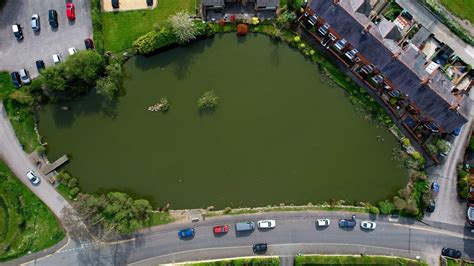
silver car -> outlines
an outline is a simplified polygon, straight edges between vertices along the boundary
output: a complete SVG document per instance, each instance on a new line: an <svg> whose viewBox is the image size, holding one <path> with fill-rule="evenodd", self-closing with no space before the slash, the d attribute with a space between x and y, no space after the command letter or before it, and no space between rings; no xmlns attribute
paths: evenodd
<svg viewBox="0 0 474 266"><path fill-rule="evenodd" d="M40 29L40 19L38 14L33 14L31 18L31 25L33 30L35 31L39 31Z"/></svg>
<svg viewBox="0 0 474 266"><path fill-rule="evenodd" d="M25 69L20 69L19 72L20 77L23 84L29 84L31 83L31 79L30 79L28 71Z"/></svg>

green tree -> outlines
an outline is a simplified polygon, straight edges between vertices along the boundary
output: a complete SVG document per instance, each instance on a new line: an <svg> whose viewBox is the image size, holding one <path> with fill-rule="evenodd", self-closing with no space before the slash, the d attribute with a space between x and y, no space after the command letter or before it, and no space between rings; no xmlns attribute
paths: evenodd
<svg viewBox="0 0 474 266"><path fill-rule="evenodd" d="M386 200L378 203L379 208L381 213L387 215L387 214L391 214L392 212L395 208L394 204L388 200Z"/></svg>
<svg viewBox="0 0 474 266"><path fill-rule="evenodd" d="M73 188L78 186L78 180L76 178L72 177L67 183L67 185L69 188Z"/></svg>
<svg viewBox="0 0 474 266"><path fill-rule="evenodd" d="M407 202L403 199L397 196L396 195L393 199L393 201L394 205L397 210L402 210L406 208L407 204Z"/></svg>
<svg viewBox="0 0 474 266"><path fill-rule="evenodd" d="M170 24L174 34L178 42L178 43L182 44L187 43L192 40L196 38L196 30L193 21L190 16L187 12L181 11L172 16L167 20Z"/></svg>
<svg viewBox="0 0 474 266"><path fill-rule="evenodd" d="M197 102L199 109L204 110L210 110L214 108L218 103L219 97L215 95L216 94L212 91L207 91L199 98Z"/></svg>
<svg viewBox="0 0 474 266"><path fill-rule="evenodd" d="M105 97L110 100L110 99L114 99L117 95L119 90L117 86L112 80L110 77L104 77L99 79L98 79L96 83L96 88L97 94L101 95Z"/></svg>
<svg viewBox="0 0 474 266"><path fill-rule="evenodd" d="M419 211L419 209L415 200L411 199L409 199L408 201L407 199L405 210L408 214L415 216L418 215Z"/></svg>

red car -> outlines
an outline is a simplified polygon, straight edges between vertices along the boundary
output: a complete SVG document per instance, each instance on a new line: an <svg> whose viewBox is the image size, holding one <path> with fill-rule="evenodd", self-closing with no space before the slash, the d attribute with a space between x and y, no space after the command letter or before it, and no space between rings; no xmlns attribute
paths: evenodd
<svg viewBox="0 0 474 266"><path fill-rule="evenodd" d="M68 20L75 20L75 8L74 4L70 3L66 3L66 12Z"/></svg>
<svg viewBox="0 0 474 266"><path fill-rule="evenodd" d="M227 233L229 229L228 225L218 225L220 226L215 226L213 229L214 234L220 234Z"/></svg>

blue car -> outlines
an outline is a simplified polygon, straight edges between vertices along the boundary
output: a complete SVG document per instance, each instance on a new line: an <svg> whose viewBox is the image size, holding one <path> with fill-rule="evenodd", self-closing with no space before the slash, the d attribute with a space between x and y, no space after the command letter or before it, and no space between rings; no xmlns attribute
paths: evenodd
<svg viewBox="0 0 474 266"><path fill-rule="evenodd" d="M433 182L431 186L431 189L434 193L438 193L440 188L439 184L437 182Z"/></svg>
<svg viewBox="0 0 474 266"><path fill-rule="evenodd" d="M186 238L193 237L195 233L194 232L194 228L185 228L187 229L182 229L178 231L178 237L181 239Z"/></svg>

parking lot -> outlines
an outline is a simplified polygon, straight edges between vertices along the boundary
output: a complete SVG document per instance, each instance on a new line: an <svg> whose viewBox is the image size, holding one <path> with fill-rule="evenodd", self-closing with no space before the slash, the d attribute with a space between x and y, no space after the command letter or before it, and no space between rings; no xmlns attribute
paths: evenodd
<svg viewBox="0 0 474 266"><path fill-rule="evenodd" d="M66 1L62 0L6 0L6 4L0 12L0 70L13 71L17 71L21 68L27 69L32 77L36 77L38 74L35 64L35 60L42 59L45 63L46 67L53 65L52 55L57 52L62 56L63 60L69 55L67 49L74 46L78 51L85 49L84 43L84 39L88 38L92 38L92 27L89 4L89 0L74 0L72 1L75 6L76 17L75 21L68 21L65 9ZM48 19L48 9L55 9L58 14L58 28L53 29L49 24ZM24 36L23 40L17 41L13 35L11 25L15 23L20 24L23 31ZM35 33L31 27L31 15L38 14L40 18L41 31Z"/></svg>

